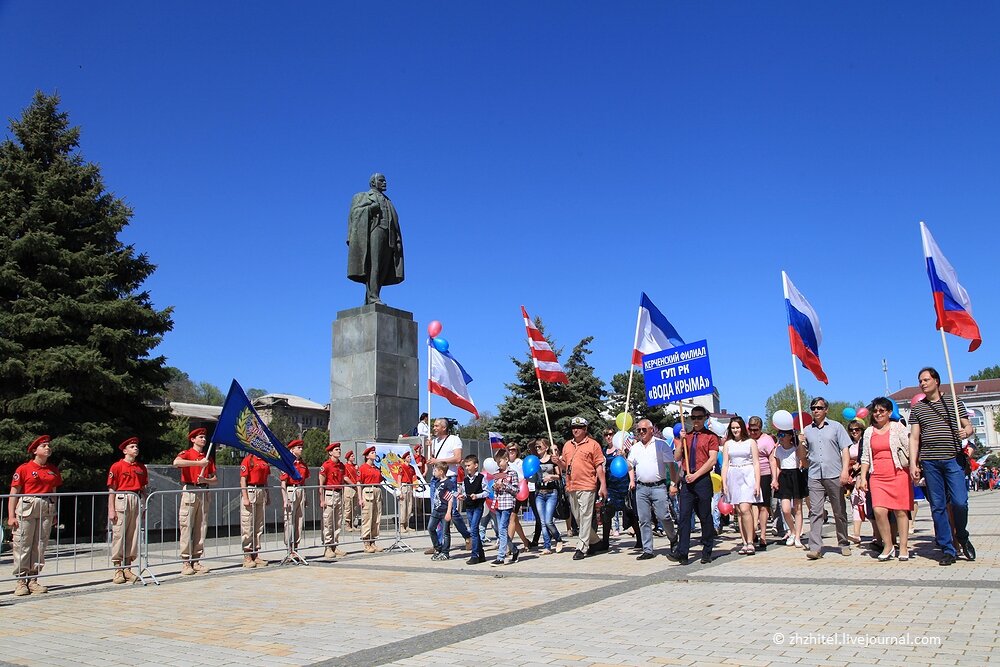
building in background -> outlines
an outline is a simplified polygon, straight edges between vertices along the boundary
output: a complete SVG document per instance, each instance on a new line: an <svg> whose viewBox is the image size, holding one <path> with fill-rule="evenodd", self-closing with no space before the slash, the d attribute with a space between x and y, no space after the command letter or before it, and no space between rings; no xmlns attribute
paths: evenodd
<svg viewBox="0 0 1000 667"><path fill-rule="evenodd" d="M1000 448L1000 438L995 427L995 419L1000 407L1000 379L972 380L954 383L959 400L964 403L969 413L971 423L975 430L975 434L982 446L992 449ZM893 393L889 396L898 404L901 415L909 422L910 404L912 398L922 392L918 386L910 386ZM941 386L942 393L949 401L951 396L951 385L944 381Z"/></svg>

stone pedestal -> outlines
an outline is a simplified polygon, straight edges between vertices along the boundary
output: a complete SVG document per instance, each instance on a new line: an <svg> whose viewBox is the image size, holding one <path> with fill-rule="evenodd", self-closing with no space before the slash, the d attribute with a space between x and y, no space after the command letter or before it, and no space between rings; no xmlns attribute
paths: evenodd
<svg viewBox="0 0 1000 667"><path fill-rule="evenodd" d="M332 344L330 436L332 441L374 440L395 442L400 434L409 432L417 422L419 411L417 340L417 326L411 313L383 305L366 305L338 312L333 327Z"/></svg>

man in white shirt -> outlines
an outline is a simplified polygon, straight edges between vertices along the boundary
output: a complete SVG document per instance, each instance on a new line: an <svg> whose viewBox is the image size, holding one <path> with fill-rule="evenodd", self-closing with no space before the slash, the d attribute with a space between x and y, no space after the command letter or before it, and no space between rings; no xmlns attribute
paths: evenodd
<svg viewBox="0 0 1000 667"><path fill-rule="evenodd" d="M666 441L653 436L653 425L649 419L641 419L636 426L637 441L632 447L628 454L630 490L636 490L636 503L643 551L636 560L654 559L653 546L652 521L654 515L661 520L672 545L677 542L677 534L667 509L668 495L677 495L676 477L677 473L672 465L674 458L673 450Z"/></svg>
<svg viewBox="0 0 1000 667"><path fill-rule="evenodd" d="M437 463L445 463L449 466L447 477L456 478L458 469L463 457L461 440L457 435L449 434L450 424L448 419L438 418L433 422L433 437L430 444L429 457L426 462L428 468ZM452 523L466 541L465 550L471 550L471 536L460 511L452 512ZM430 483L430 494L433 499L439 481L432 477ZM457 478L452 480L457 483Z"/></svg>

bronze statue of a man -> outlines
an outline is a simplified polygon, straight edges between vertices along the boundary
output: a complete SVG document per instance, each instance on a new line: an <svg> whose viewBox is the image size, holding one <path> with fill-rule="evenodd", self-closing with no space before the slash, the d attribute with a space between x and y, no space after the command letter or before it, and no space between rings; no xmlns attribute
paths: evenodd
<svg viewBox="0 0 1000 667"><path fill-rule="evenodd" d="M371 190L354 195L349 213L347 242L348 246L348 278L366 285L366 304L381 304L380 291L383 286L398 284L404 280L404 267L402 241L397 213L390 199L385 195L386 181L384 175L375 172L370 179Z"/></svg>

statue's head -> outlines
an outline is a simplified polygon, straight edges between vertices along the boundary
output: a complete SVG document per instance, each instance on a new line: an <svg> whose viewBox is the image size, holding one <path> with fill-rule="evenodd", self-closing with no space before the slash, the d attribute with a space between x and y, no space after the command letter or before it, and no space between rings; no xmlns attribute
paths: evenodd
<svg viewBox="0 0 1000 667"><path fill-rule="evenodd" d="M372 188L376 189L381 192L384 192L386 189L386 180L384 175L376 172L371 177L369 183Z"/></svg>

